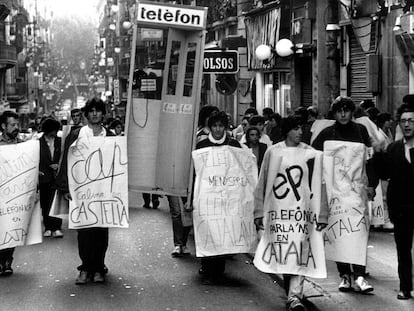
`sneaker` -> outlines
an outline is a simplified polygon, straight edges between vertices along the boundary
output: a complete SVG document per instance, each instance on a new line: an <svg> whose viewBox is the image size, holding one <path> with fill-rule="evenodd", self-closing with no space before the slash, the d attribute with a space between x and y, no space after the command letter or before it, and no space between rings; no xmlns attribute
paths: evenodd
<svg viewBox="0 0 414 311"><path fill-rule="evenodd" d="M13 270L11 266L11 261L6 261L3 267L2 271L2 275L4 276L8 276L12 274L13 274Z"/></svg>
<svg viewBox="0 0 414 311"><path fill-rule="evenodd" d="M52 231L50 230L46 230L43 235L45 237L51 237L52 235Z"/></svg>
<svg viewBox="0 0 414 311"><path fill-rule="evenodd" d="M289 302L288 303L287 309L290 311L303 311L305 310L304 306L300 300L301 299L297 298L295 299L294 299Z"/></svg>
<svg viewBox="0 0 414 311"><path fill-rule="evenodd" d="M181 249L181 255L182 255L186 256L191 255L191 254L187 247L186 246L182 246Z"/></svg>
<svg viewBox="0 0 414 311"><path fill-rule="evenodd" d="M78 285L83 285L87 283L88 276L88 272L86 271L80 271L80 272L77 278L76 279L75 284Z"/></svg>
<svg viewBox="0 0 414 311"><path fill-rule="evenodd" d="M383 227L383 231L388 232L392 232L394 229L394 225L390 222L388 222L384 224Z"/></svg>
<svg viewBox="0 0 414 311"><path fill-rule="evenodd" d="M373 291L374 289L368 282L364 277L360 276L355 280L355 291L363 294L368 293Z"/></svg>
<svg viewBox="0 0 414 311"><path fill-rule="evenodd" d="M105 278L103 273L97 272L94 274L93 281L95 283L103 283L105 282Z"/></svg>
<svg viewBox="0 0 414 311"><path fill-rule="evenodd" d="M52 232L52 237L55 238L63 238L63 234L61 230L56 230Z"/></svg>
<svg viewBox="0 0 414 311"><path fill-rule="evenodd" d="M338 290L342 292L344 292L351 291L352 289L351 283L351 279L349 275L343 275L341 279L341 281L338 287Z"/></svg>
<svg viewBox="0 0 414 311"><path fill-rule="evenodd" d="M179 246L175 246L175 247L171 254L173 258L174 257L178 257L181 256L181 247Z"/></svg>

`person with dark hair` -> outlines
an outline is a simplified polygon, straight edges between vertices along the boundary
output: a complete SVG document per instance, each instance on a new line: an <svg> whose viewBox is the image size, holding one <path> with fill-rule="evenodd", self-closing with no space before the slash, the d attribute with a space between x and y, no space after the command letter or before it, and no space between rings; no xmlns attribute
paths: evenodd
<svg viewBox="0 0 414 311"><path fill-rule="evenodd" d="M330 141L337 141L350 142L362 144L367 148L371 148L371 141L366 127L352 121L353 113L356 108L353 101L350 97L338 96L331 105L331 110L336 121L333 125L328 127L321 131L314 141L312 145L315 149L323 151L325 147L325 142ZM361 196L359 199L363 215L368 214L368 205L366 199L373 200L375 193L375 189L378 183L378 179L375 173L372 161L368 160L365 165L368 179L368 185L361 181ZM362 293L373 292L373 287L369 284L365 278L366 273L366 269L365 265L360 265L352 264L355 286L355 290ZM339 272L341 280L338 289L345 292L352 290L351 275L351 264L342 262L337 262L337 268ZM352 252L352 248L348 250ZM360 160L365 161L365 158Z"/></svg>
<svg viewBox="0 0 414 311"><path fill-rule="evenodd" d="M413 266L412 259L412 249L414 230L414 198L412 194L414 186L414 96L410 95L404 97L405 102L397 109L397 120L403 134L403 138L392 143L388 146L385 153L379 153L375 155L375 161L377 170L381 179L389 181L387 195L387 200L390 218L394 226L394 237L397 249L398 267L398 274L400 282L400 286L397 298L404 300L412 297L411 292L413 290L412 273Z"/></svg>
<svg viewBox="0 0 414 311"><path fill-rule="evenodd" d="M219 112L219 113L212 115L208 120L209 133L208 138L197 143L196 149L211 147L218 147L226 145L241 148L239 142L226 135L226 131L228 124L228 118L224 112ZM226 256L210 256L210 257L201 257L201 268L199 269L199 273L203 278L203 283L207 285L213 283L219 279L222 275L224 273L225 267Z"/></svg>
<svg viewBox="0 0 414 311"><path fill-rule="evenodd" d="M244 121L246 117L248 121L253 115L258 115L258 113L256 109L252 107L251 107L247 109L246 110L242 119L242 123L237 126L232 132L233 134L232 136L239 141L244 134L246 129L248 128L244 127L243 126L243 119Z"/></svg>
<svg viewBox="0 0 414 311"><path fill-rule="evenodd" d="M268 147L272 145L272 142L267 134L264 133L264 127L265 119L263 116L255 115L256 116L252 116L249 120L249 124L250 126L254 126L258 128L260 132L260 142L266 144ZM241 139L240 138L240 143L243 144L246 142L246 135L243 135Z"/></svg>
<svg viewBox="0 0 414 311"><path fill-rule="evenodd" d="M92 228L78 229L78 243L79 255L82 263L78 268L79 274L75 282L78 285L86 284L90 277L94 283L101 283L105 282L105 276L107 269L104 262L106 253L108 246L108 228L98 227ZM98 136L115 136L111 132L106 130L102 125L105 113L106 113L105 104L102 100L94 98L87 101L83 110L85 116L88 121L88 124L71 132L65 140L61 165L58 174L56 182L57 189L62 193L67 200L71 200L68 181L68 155L69 147L80 137L84 138Z"/></svg>
<svg viewBox="0 0 414 311"><path fill-rule="evenodd" d="M309 115L309 110L305 107L301 106L296 109L294 113L297 116L301 119L303 136L302 134L302 141L307 144L310 144L311 136L312 136L311 129L312 123L308 123Z"/></svg>
<svg viewBox="0 0 414 311"><path fill-rule="evenodd" d="M61 154L61 138L56 136L60 128L60 123L56 120L49 118L42 122L42 130L43 134L39 141L40 145L39 179L39 183L40 205L42 210L44 229L44 237L62 238L63 234L61 230L62 223L62 219L49 216L50 211L56 189L55 183Z"/></svg>
<svg viewBox="0 0 414 311"><path fill-rule="evenodd" d="M281 122L282 118L281 118L280 114L276 113L274 114L273 114L269 117L269 121L267 129L267 134L271 140L273 144L275 144L283 140L283 137L281 131Z"/></svg>
<svg viewBox="0 0 414 311"><path fill-rule="evenodd" d="M196 135L197 139L196 141L198 142L207 138L209 133L209 129L207 123L209 118L213 115L219 112L219 111L218 107L209 105L201 107L201 108L199 112L198 127Z"/></svg>
<svg viewBox="0 0 414 311"><path fill-rule="evenodd" d="M15 112L9 111L4 111L0 118L0 124L2 132L0 138L0 145L17 144L23 141L18 137L19 133L19 116ZM0 276L7 276L13 274L12 264L13 260L13 256L15 248L13 247L0 250Z"/></svg>
<svg viewBox="0 0 414 311"><path fill-rule="evenodd" d="M369 108L374 108L375 106L375 105L372 99L365 99L367 100L362 100L359 105L359 106L362 110L366 112Z"/></svg>
<svg viewBox="0 0 414 311"><path fill-rule="evenodd" d="M265 107L264 109L263 107L263 112L262 114L265 120L265 132L267 128L267 125L269 121L271 115L274 114L274 113L273 109L269 107Z"/></svg>
<svg viewBox="0 0 414 311"><path fill-rule="evenodd" d="M73 130L81 127L82 126L82 122L83 116L82 118L82 113L81 109L77 108L73 108L75 109L72 109L70 114L71 114L72 123L74 123L71 126L71 130Z"/></svg>
<svg viewBox="0 0 414 311"><path fill-rule="evenodd" d="M123 126L122 122L118 119L114 119L110 124L110 128L115 135L118 136L123 136L124 134L123 130Z"/></svg>
<svg viewBox="0 0 414 311"><path fill-rule="evenodd" d="M264 230L264 214L269 211L265 208L265 204L269 204L265 194L269 192L268 187L273 187L273 192L276 186L269 182L278 172L272 171L272 163L278 159L290 148L304 149L313 150L313 148L306 144L301 142L302 136L302 128L303 118L296 115L292 115L282 119L281 127L284 140L270 147L266 153L264 158L258 184L255 191L255 201L254 220L257 230ZM305 280L305 276L300 274L283 274L284 283L287 296L287 308L289 311L298 310L305 310L303 304L303 285ZM328 221L328 212L326 204L321 204L321 209L316 222L316 231L322 231L327 225ZM309 200L305 203L299 203L297 209L304 210L310 210ZM305 240L307 237L304 232L301 239ZM274 196L279 200L284 200L280 197ZM279 202L277 200L275 204Z"/></svg>
<svg viewBox="0 0 414 311"><path fill-rule="evenodd" d="M267 145L259 141L261 135L260 131L257 127L253 126L252 126L247 129L246 134L246 142L244 143L252 152L255 156L257 161L258 171L259 172L260 172L260 168L263 160L264 155L267 149Z"/></svg>
<svg viewBox="0 0 414 311"><path fill-rule="evenodd" d="M380 113L379 109L375 107L371 107L366 110L366 113L370 120L376 124L377 122L377 118Z"/></svg>

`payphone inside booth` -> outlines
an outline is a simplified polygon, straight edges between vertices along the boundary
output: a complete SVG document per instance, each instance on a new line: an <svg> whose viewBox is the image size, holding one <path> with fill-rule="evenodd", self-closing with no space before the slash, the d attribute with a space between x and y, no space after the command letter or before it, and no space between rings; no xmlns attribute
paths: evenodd
<svg viewBox="0 0 414 311"><path fill-rule="evenodd" d="M137 1L136 23L134 30L126 120L129 170L129 189L144 192L188 196L191 167L191 155L200 101L204 43L207 8Z"/></svg>

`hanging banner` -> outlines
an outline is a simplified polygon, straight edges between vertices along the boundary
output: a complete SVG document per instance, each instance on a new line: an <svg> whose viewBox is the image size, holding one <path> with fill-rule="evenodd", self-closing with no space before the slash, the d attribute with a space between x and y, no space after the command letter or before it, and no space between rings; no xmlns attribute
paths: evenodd
<svg viewBox="0 0 414 311"><path fill-rule="evenodd" d="M196 252L197 257L202 257L228 254L252 252L256 245L256 232L253 219L254 201L253 192L257 182L258 174L256 160L249 150L227 146L198 149L192 152L196 174L193 203L193 215Z"/></svg>
<svg viewBox="0 0 414 311"><path fill-rule="evenodd" d="M370 225L368 217L368 201L366 193L367 181L365 170L365 164L367 156L366 146L360 143L340 141L326 141L324 144L324 158L323 162L324 168L324 177L326 184L330 213L329 214L329 223L324 232L324 238L326 254L327 259L347 263L366 265L366 257L369 229Z"/></svg>
<svg viewBox="0 0 414 311"><path fill-rule="evenodd" d="M20 246L41 243L42 239L41 212L39 204L35 203L37 190L39 158L40 153L38 140L30 140L23 143L0 146L0 249L10 248Z"/></svg>
<svg viewBox="0 0 414 311"><path fill-rule="evenodd" d="M319 278L327 278L322 232L315 231L322 201L322 152L311 149L295 148L272 148L264 157L258 189L265 188L264 199L264 230L255 254L254 263L257 268L266 273L282 273L300 275ZM267 184L260 187L261 182Z"/></svg>
<svg viewBox="0 0 414 311"><path fill-rule="evenodd" d="M94 227L106 227L110 228L115 227L127 228L129 223L128 204L128 169L126 143L126 137L122 136L115 137L100 137L80 138L73 143L70 148L68 154L68 178L70 194L72 199L69 203L69 229L76 229Z"/></svg>

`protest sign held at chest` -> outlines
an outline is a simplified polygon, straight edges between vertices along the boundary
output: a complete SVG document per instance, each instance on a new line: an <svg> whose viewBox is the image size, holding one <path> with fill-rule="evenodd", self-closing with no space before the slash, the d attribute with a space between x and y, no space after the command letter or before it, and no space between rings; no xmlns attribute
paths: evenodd
<svg viewBox="0 0 414 311"><path fill-rule="evenodd" d="M41 216L39 204L35 205L35 200L37 187L39 160L39 142L34 140L23 143L6 145L0 146L0 249L38 243L42 242L41 227Z"/></svg>
<svg viewBox="0 0 414 311"><path fill-rule="evenodd" d="M257 248L254 264L260 270L267 273L283 273L300 274L315 277L323 277L327 274L324 262L324 255L322 235L315 230L321 201L321 182L322 170L321 163L322 157L320 152L311 149L289 148L274 148L264 161L269 161L271 164L267 173L268 181L264 203L264 232ZM278 169L273 171L272 166Z"/></svg>
<svg viewBox="0 0 414 311"><path fill-rule="evenodd" d="M77 140L70 148L68 155L68 177L71 196L69 216L69 228L106 227L128 227L129 218L128 209L128 182L126 148L126 142L125 137L102 137L82 138Z"/></svg>
<svg viewBox="0 0 414 311"><path fill-rule="evenodd" d="M193 214L197 256L201 257L235 253L242 253L252 251L255 242L256 236L253 220L253 190L257 181L257 169L256 162L250 152L243 149L228 146L204 148L193 152L194 165L196 170L196 177L193 202L194 208Z"/></svg>

